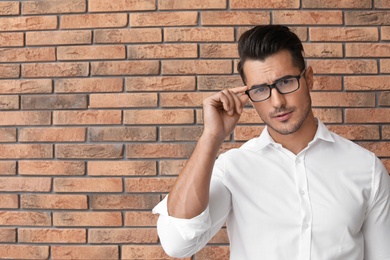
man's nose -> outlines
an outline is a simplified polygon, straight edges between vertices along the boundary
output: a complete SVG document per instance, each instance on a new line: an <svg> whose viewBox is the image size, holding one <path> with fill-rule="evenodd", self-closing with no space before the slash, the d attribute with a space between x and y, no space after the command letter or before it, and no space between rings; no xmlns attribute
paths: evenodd
<svg viewBox="0 0 390 260"><path fill-rule="evenodd" d="M278 108L282 107L286 105L286 100L284 95L279 93L277 89L275 88L274 87L271 91L271 95L270 100L273 107Z"/></svg>

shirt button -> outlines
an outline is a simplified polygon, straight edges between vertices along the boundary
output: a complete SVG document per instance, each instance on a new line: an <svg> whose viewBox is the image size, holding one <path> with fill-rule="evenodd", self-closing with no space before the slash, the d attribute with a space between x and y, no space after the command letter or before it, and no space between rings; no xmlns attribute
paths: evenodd
<svg viewBox="0 0 390 260"><path fill-rule="evenodd" d="M300 190L300 195L304 196L305 195L305 191L304 190Z"/></svg>
<svg viewBox="0 0 390 260"><path fill-rule="evenodd" d="M302 229L306 229L310 226L306 223L305 224L304 223L302 227L304 228Z"/></svg>

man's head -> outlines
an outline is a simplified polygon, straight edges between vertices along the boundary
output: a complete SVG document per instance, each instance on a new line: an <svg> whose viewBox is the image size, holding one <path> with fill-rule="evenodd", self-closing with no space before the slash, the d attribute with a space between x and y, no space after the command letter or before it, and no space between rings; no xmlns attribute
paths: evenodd
<svg viewBox="0 0 390 260"><path fill-rule="evenodd" d="M294 64L302 71L305 67L303 55L303 47L301 42L297 35L290 31L288 27L277 25L266 25L264 26L257 26L245 32L240 38L238 44L238 50L240 58L240 62L238 64L238 70L245 85L246 83L246 79L243 68L245 63L248 59L264 61L268 57L282 50L287 50L291 55Z"/></svg>

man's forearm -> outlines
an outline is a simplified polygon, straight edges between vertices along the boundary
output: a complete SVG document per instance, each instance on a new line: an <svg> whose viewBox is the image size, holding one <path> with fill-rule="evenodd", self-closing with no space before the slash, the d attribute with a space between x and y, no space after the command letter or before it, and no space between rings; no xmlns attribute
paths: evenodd
<svg viewBox="0 0 390 260"><path fill-rule="evenodd" d="M219 149L222 143L221 143L210 136L206 136L202 135L199 140L192 155L183 169L176 181L169 194L168 201L168 211L170 216L188 219L195 217L205 210L209 201L209 192L212 169Z"/></svg>

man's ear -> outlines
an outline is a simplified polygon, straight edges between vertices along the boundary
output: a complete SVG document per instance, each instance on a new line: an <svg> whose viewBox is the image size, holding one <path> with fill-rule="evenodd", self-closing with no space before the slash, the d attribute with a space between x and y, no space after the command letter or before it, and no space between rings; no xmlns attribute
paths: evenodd
<svg viewBox="0 0 390 260"><path fill-rule="evenodd" d="M305 73L305 77L306 81L309 91L312 91L313 89L314 81L313 74L313 70L311 66L310 66L306 69Z"/></svg>

